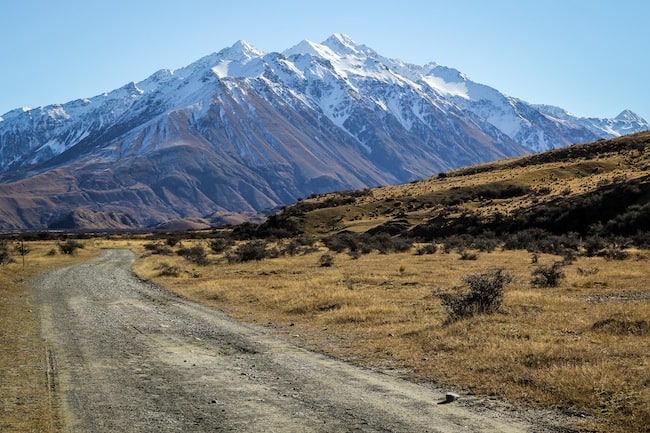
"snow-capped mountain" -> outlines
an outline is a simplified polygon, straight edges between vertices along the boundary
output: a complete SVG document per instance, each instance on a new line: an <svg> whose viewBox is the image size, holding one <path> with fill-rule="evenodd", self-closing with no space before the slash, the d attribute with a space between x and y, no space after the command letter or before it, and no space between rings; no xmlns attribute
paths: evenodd
<svg viewBox="0 0 650 433"><path fill-rule="evenodd" d="M33 109L16 109L0 117L0 228L38 228L81 225L122 227L151 225L177 218L200 217L219 212L257 212L287 204L313 193L406 182L456 167L649 128L648 123L627 110L615 119L579 119L556 107L531 105L474 82L457 71L434 64L418 66L385 57L343 35L336 34L319 44L305 40L281 53L264 53L243 40L180 69L159 71L144 80L95 97Z"/></svg>

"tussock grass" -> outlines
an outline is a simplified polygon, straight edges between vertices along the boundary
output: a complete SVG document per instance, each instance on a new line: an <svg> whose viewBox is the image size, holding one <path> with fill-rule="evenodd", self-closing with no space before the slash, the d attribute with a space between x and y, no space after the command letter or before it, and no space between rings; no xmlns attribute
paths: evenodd
<svg viewBox="0 0 650 433"><path fill-rule="evenodd" d="M193 267L179 257L145 256L136 263L136 272L188 298L228 312L234 317L272 327L313 349L360 364L408 372L412 379L428 381L480 395L497 396L526 407L555 408L576 417L572 428L608 432L642 432L650 422L650 336L647 331L650 303L648 252L636 251L636 259L612 261L602 257L580 257L562 268L566 277L555 287L535 287L531 282L531 273L541 265L550 266L562 258L540 253L533 264L529 252L499 250L482 254L474 261L461 261L457 252L417 255L417 246L410 252L385 254L371 253L354 258L345 253L335 254L332 267L319 266L319 258L328 251L322 246L314 252L247 263L229 263L222 254L208 254L209 266ZM449 323L438 295L462 283L465 276L503 267L514 279L505 289L503 303L497 311ZM158 277L155 270L161 260L186 270L178 278ZM596 268L598 272L579 272Z"/></svg>
<svg viewBox="0 0 650 433"><path fill-rule="evenodd" d="M0 425L2 431L25 432L41 432L45 433L58 431L60 427L57 423L56 402L51 394L45 379L48 364L44 342L41 337L41 331L31 291L25 282L45 269L57 266L63 266L92 257L98 252L92 245L92 241L82 241L87 248L75 250L75 254L59 254L57 243L53 241L37 241L25 242L25 250L30 251L23 258L18 249L20 244L10 240L6 247L13 262L0 265L0 348L0 381L2 388L0 395Z"/></svg>

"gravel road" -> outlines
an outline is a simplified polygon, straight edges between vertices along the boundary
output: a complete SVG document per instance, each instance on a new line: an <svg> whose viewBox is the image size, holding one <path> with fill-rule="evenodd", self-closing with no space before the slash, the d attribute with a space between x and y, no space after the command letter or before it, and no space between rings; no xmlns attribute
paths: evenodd
<svg viewBox="0 0 650 433"><path fill-rule="evenodd" d="M98 258L85 263L51 271L35 283L35 292L48 349L49 365L48 379L59 414L56 424L64 432L206 432L211 431L267 432L533 432L532 426L491 411L473 411L458 402L438 404L445 396L439 391L383 374L358 368L300 348L262 328L236 322L221 313L181 299L135 278L129 269L134 254L124 250L107 250Z"/></svg>

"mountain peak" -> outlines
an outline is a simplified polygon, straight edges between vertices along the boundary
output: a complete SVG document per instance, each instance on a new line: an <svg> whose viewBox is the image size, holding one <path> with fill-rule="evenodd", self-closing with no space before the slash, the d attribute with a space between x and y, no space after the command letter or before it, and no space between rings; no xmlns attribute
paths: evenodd
<svg viewBox="0 0 650 433"><path fill-rule="evenodd" d="M222 50L217 54L222 58L227 60L240 61L244 61L249 60L253 58L262 57L265 53L254 46L250 43L244 40L239 40L230 47Z"/></svg>
<svg viewBox="0 0 650 433"><path fill-rule="evenodd" d="M349 36L339 33L335 33L332 35L321 44L326 46L336 53L341 55L352 54L358 54L361 50L363 53L365 47L357 45Z"/></svg>
<svg viewBox="0 0 650 433"><path fill-rule="evenodd" d="M33 109L30 107L25 107L25 106L10 111L0 116L0 121L7 120L17 117L22 114L31 110Z"/></svg>
<svg viewBox="0 0 650 433"><path fill-rule="evenodd" d="M628 109L624 109L618 116L616 116L615 120L626 121L628 122L647 123L645 120L635 113Z"/></svg>
<svg viewBox="0 0 650 433"><path fill-rule="evenodd" d="M287 57L294 55L310 55L318 57L326 58L330 58L338 56L330 48L324 45L320 44L307 40L303 40L295 46L285 50L282 54Z"/></svg>

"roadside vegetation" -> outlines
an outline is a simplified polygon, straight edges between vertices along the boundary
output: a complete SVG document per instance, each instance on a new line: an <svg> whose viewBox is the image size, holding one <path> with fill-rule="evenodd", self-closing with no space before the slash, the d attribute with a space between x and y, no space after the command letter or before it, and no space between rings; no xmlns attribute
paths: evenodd
<svg viewBox="0 0 650 433"><path fill-rule="evenodd" d="M60 245L64 245L66 241L53 239L41 240L31 238L25 241L15 237L10 236L0 239L0 348L0 381L2 388L0 395L0 430L8 432L56 432L61 430L57 420L57 402L52 395L48 378L48 362L45 345L41 337L40 325L28 281L44 270L52 267L68 265L94 256L97 252L90 240L76 241L79 249L88 243L89 247L69 254L63 254L59 252Z"/></svg>
<svg viewBox="0 0 650 433"><path fill-rule="evenodd" d="M569 430L605 432L645 432L650 422L650 268L650 156L647 149L650 134L640 134L622 139L575 146L541 154L451 172L407 185L316 196L304 199L259 225L251 224L194 235L180 241L184 248L200 246L208 252L203 266L178 256L160 257L146 252L136 266L137 274L189 298L229 312L232 316L278 329L311 348L364 365L405 372L414 380L429 381L486 399L501 398L524 408L554 408L570 418ZM160 259L179 271L169 276L159 266Z"/></svg>
<svg viewBox="0 0 650 433"><path fill-rule="evenodd" d="M93 248L76 248L76 254L90 254L97 248L130 248L141 255L134 265L135 274L185 297L229 313L233 317L272 328L304 346L358 364L392 371L416 381L430 382L482 400L488 407L493 399L503 399L520 408L553 409L566 416L551 426L559 431L631 433L646 432L650 421L650 218L650 132L459 170L407 185L313 196L299 201L263 222L203 231L155 233L136 236L105 236L92 239ZM0 269L17 269L16 251L8 246L4 251L14 263L4 263ZM46 259L45 249L29 246L28 258L37 251ZM53 243L54 261L64 256Z"/></svg>

